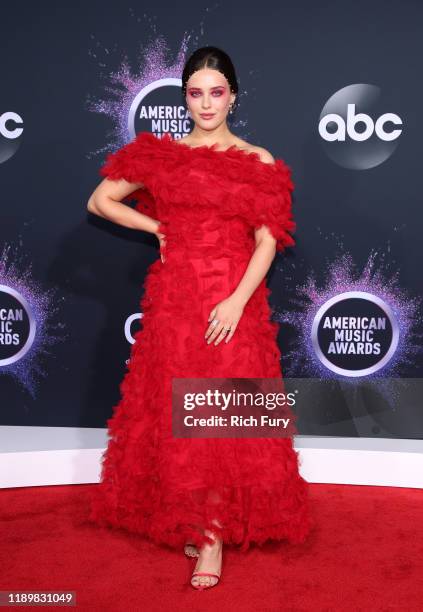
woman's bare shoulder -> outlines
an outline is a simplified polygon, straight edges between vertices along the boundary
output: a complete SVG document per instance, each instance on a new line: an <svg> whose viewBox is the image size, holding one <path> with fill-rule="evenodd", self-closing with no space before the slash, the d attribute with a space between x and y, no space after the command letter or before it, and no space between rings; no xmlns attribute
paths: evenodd
<svg viewBox="0 0 423 612"><path fill-rule="evenodd" d="M265 163L274 163L275 159L269 151L263 147L251 144L245 141L240 141L241 145L237 145L244 150L249 153L253 152L258 154L261 161Z"/></svg>

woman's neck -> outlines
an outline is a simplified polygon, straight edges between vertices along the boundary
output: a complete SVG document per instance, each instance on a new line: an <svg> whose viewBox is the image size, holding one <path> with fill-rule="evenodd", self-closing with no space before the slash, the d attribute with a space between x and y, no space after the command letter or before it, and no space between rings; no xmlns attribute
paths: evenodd
<svg viewBox="0 0 423 612"><path fill-rule="evenodd" d="M212 130L205 130L197 125L195 125L189 136L190 143L201 145L201 144L210 145L216 143L218 143L222 145L229 144L234 141L235 137L228 128L226 124L223 124Z"/></svg>

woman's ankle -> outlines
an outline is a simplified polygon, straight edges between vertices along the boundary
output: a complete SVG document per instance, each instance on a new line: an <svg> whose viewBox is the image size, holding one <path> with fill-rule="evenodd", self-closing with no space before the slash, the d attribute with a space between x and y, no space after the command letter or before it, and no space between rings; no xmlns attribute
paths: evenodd
<svg viewBox="0 0 423 612"><path fill-rule="evenodd" d="M223 541L219 534L212 530L206 529L204 531L204 535L212 540L213 541L207 541L203 543L202 549L204 546L207 550L215 548L221 548L223 544Z"/></svg>

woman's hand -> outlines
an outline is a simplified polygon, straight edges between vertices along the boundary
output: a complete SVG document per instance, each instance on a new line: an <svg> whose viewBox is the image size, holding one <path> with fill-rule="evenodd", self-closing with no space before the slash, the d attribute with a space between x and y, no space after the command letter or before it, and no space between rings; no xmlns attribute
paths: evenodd
<svg viewBox="0 0 423 612"><path fill-rule="evenodd" d="M164 234L160 232L156 232L155 234L157 237L159 241L160 257L163 264L165 261L164 254L164 250L166 246L166 243L165 234Z"/></svg>
<svg viewBox="0 0 423 612"><path fill-rule="evenodd" d="M208 344L215 340L214 345L219 344L224 337L226 343L231 339L236 329L238 323L243 313L244 307L235 297L231 296L218 303L211 311L207 322L211 322L206 332L205 337ZM217 321L217 324L213 324L213 321Z"/></svg>

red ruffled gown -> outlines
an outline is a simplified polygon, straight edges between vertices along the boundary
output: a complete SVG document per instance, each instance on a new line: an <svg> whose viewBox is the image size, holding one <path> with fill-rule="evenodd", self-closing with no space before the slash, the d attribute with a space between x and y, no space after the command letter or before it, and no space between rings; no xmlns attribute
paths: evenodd
<svg viewBox="0 0 423 612"><path fill-rule="evenodd" d="M101 481L91 495L89 520L102 526L121 528L174 548L181 548L188 539L199 546L208 539L196 526L212 529L223 537L224 542L247 550L251 543L261 544L270 539L303 543L313 523L309 510L308 485L298 472L299 458L290 438L176 438L171 435L171 378L244 377L281 378L280 353L277 343L278 323L270 320L269 290L265 278L248 301L232 340L207 346L204 336L210 311L217 303L231 294L241 279L254 249L254 228L266 225L277 240L277 251L295 243L289 232L295 230L291 209L292 180L289 167L279 158L272 164L262 162L257 153L246 153L234 146L222 152L217 145L194 147L176 141L167 132L161 139L149 132L140 132L135 139L108 157L99 174L106 177L142 183L148 191L140 190L133 195L140 198L136 208L162 222L160 229L166 236L165 263L159 258L150 266L144 281L144 293L140 303L143 318L131 349L129 367L120 386L121 399L108 422L109 443L102 457ZM219 519L222 531L210 522Z"/></svg>

